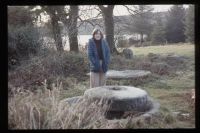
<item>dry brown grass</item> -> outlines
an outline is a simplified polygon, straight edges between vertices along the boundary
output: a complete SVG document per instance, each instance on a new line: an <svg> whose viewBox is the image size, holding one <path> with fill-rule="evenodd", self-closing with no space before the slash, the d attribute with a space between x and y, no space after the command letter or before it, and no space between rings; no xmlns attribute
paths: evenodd
<svg viewBox="0 0 200 133"><path fill-rule="evenodd" d="M99 125L99 121L101 123L106 120L103 115L105 111L106 107L100 108L96 103L88 104L84 100L79 102L78 104L70 105L62 100L60 100L60 95L62 88L62 83L58 83L54 85L52 90L47 89L45 83L43 90L34 93L28 90L24 90L23 88L17 88L13 89L13 96L9 98L9 104L8 102L9 112L9 127L12 129L70 129L70 128L74 129L97 128L101 128L102 124Z"/></svg>
<svg viewBox="0 0 200 133"><path fill-rule="evenodd" d="M130 124L132 128L134 124L138 125L136 118L136 116L130 116L125 119L121 119L107 120L104 116L108 107L106 104L102 106L97 103L90 103L89 105L87 101L83 100L76 104L70 105L65 101L60 99L61 94L62 90L62 83L57 83L52 85L52 90L47 89L46 83L44 81L43 89L38 91L34 93L27 89L19 88L11 89L14 91L13 96L9 98L8 107L9 118L8 121L10 129L102 129L125 128L129 126Z"/></svg>
<svg viewBox="0 0 200 133"><path fill-rule="evenodd" d="M117 119L109 120L104 117L104 113L105 113L108 106L104 105L103 107L96 103L89 104L84 100L83 100L76 104L70 105L66 102L60 98L62 91L62 83L57 82L57 83L52 85L52 90L47 89L46 83L44 81L43 89L38 91L34 93L27 89L19 88L11 89L15 91L13 96L9 98L8 108L9 118L8 120L10 129L113 129L136 128L172 128L177 126L173 123L176 122L176 118L173 117L169 111L162 111L158 114L153 115L150 119L145 119L141 118L136 115L132 115L122 119Z"/></svg>

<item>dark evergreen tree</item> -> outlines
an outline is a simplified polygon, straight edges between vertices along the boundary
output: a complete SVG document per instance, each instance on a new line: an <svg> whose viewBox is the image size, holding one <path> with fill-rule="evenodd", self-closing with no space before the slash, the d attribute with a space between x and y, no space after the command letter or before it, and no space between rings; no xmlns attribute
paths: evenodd
<svg viewBox="0 0 200 133"><path fill-rule="evenodd" d="M163 22L161 17L159 16L154 17L156 18L156 22L152 33L151 36L152 43L158 44L165 43L166 42L165 35L165 31Z"/></svg>
<svg viewBox="0 0 200 133"><path fill-rule="evenodd" d="M14 58L16 59L27 58L32 54L36 54L40 48L41 44L39 33L37 27L34 26L34 16L29 9L25 6L9 6L8 9L8 55L9 59Z"/></svg>
<svg viewBox="0 0 200 133"><path fill-rule="evenodd" d="M142 44L144 41L144 35L147 35L148 39L153 29L153 25L152 21L153 15L152 10L153 12L153 7L149 5L137 5L139 6L134 6L136 12L137 12L133 17L133 22L132 20L129 24L128 22L126 27L129 32L136 33L140 34L140 43Z"/></svg>
<svg viewBox="0 0 200 133"><path fill-rule="evenodd" d="M166 38L169 43L172 43L185 42L185 36L184 32L185 32L184 26L185 14L185 10L183 6L184 5L176 5L172 6L168 12L166 26L165 28L166 32Z"/></svg>

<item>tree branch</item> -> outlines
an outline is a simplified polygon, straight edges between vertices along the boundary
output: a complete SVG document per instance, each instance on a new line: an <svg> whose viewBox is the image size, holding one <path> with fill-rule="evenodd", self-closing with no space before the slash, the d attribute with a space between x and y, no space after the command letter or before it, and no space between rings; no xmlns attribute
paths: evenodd
<svg viewBox="0 0 200 133"><path fill-rule="evenodd" d="M106 9L103 5L98 5L98 6L102 12L105 12L105 8Z"/></svg>

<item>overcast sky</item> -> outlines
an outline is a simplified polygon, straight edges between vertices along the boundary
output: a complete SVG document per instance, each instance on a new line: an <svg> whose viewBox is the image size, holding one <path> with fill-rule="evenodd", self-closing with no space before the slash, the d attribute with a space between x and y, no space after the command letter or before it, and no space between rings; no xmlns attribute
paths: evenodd
<svg viewBox="0 0 200 133"><path fill-rule="evenodd" d="M116 5L114 9L114 14L115 16L122 15L128 15L129 14L127 10L124 6L120 5ZM162 11L166 11L172 6L174 5L153 5L154 9L153 13L154 12ZM188 5L184 5L184 7L188 7Z"/></svg>
<svg viewBox="0 0 200 133"><path fill-rule="evenodd" d="M130 14L129 13L125 7L121 5L115 5L114 9L113 13L114 11L114 16L126 15ZM165 11L169 10L171 6L174 6L172 5L166 4L164 5L151 5L154 7L154 11L152 12L156 12ZM96 10L89 10L91 11L83 12L82 11L82 15L80 16L83 20L84 19L96 16L98 13L98 11ZM42 21L45 21L43 22L47 21L48 17L49 16L46 16L42 15ZM88 6L86 4L85 6L81 5L80 7L81 9L85 9L87 8L88 10ZM186 8L190 5L187 4L182 5ZM81 13L80 11L79 13Z"/></svg>

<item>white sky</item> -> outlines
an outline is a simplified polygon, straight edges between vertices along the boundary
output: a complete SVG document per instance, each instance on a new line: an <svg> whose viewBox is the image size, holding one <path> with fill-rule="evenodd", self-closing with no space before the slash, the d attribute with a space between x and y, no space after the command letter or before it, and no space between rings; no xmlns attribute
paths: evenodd
<svg viewBox="0 0 200 133"><path fill-rule="evenodd" d="M129 13L125 7L121 5L115 5L114 10L113 12L114 16L126 15L130 14ZM170 9L171 5L172 7L173 5L166 4L164 5L152 5L154 8L153 12L168 11L166 10ZM91 10L91 11L84 12L81 16L82 19L84 19L96 16L98 13L99 12L95 10ZM46 22L45 21L49 18L46 16L42 15L42 21ZM89 8L86 6L88 5L83 5L85 6L80 6L81 9ZM190 5L187 4L182 5L186 8Z"/></svg>
<svg viewBox="0 0 200 133"><path fill-rule="evenodd" d="M125 7L121 5L116 5L114 9L114 15L117 16L124 15L128 15L129 13ZM174 5L169 5L165 4L167 5L152 5L154 9L153 13L154 12L166 11L172 6ZM182 5L186 8L190 5Z"/></svg>

